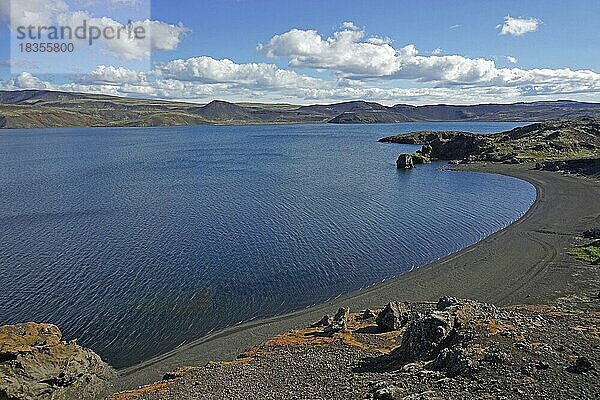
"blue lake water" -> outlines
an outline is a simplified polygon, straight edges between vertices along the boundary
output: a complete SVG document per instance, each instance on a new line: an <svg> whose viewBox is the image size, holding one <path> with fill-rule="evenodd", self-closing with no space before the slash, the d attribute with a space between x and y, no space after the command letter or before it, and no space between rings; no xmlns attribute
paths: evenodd
<svg viewBox="0 0 600 400"><path fill-rule="evenodd" d="M128 366L235 323L299 309L398 275L474 243L521 217L535 200L535 189L530 184L510 177L436 170L442 163L427 164L406 172L395 169L396 155L416 147L376 143L381 136L423 129L443 129L494 132L520 125L513 123L407 123L380 125L295 125L275 126L61 129L0 131L0 324L34 321L52 322L60 326L66 338L79 338L79 343L92 348L116 367Z"/></svg>

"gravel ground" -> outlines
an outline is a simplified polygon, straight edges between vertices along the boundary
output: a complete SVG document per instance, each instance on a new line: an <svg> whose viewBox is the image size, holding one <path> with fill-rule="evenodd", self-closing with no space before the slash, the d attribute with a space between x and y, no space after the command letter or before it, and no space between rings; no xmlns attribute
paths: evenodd
<svg viewBox="0 0 600 400"><path fill-rule="evenodd" d="M595 368L600 366L600 298L594 311L582 311L554 306L517 306L500 308L467 300L459 300L460 307L434 311L436 307L432 303L406 304L409 320L401 329L386 332L371 318L363 319L361 312L348 316L346 329L332 334L325 333L326 329L313 327L281 334L227 362L212 362L203 367L192 367L169 374L163 382L114 396L113 400L134 399L356 399L548 399L597 399L600 395L600 376ZM456 321L443 328L445 336L434 346L430 344L439 329L419 329L429 315L450 315ZM418 352L434 348L431 354ZM441 357L447 352L452 355L447 358Z"/></svg>

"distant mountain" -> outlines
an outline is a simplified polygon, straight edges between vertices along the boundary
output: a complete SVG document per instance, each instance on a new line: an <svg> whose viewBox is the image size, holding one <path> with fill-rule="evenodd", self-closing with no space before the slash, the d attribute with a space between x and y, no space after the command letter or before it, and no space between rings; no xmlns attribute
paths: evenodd
<svg viewBox="0 0 600 400"><path fill-rule="evenodd" d="M350 111L344 112L329 120L329 123L342 124L353 124L376 123L389 123L408 122L412 120L399 113L396 113L387 109L383 110L368 110Z"/></svg>
<svg viewBox="0 0 600 400"><path fill-rule="evenodd" d="M353 124L406 122L411 121L544 121L548 120L600 118L600 104L565 101L500 104L486 104L465 106L443 105L415 106L400 104L389 107L374 102L354 101L323 105L296 106L287 104L233 103L217 100L204 105L192 103L145 99L126 98L95 94L71 93L41 90L26 90L22 91L0 91L0 128L34 128L72 126L158 126L212 124L236 125L241 124L322 123Z"/></svg>
<svg viewBox="0 0 600 400"><path fill-rule="evenodd" d="M215 100L204 106L191 110L197 114L200 115L209 120L221 121L234 120L245 120L249 119L252 113L252 110L235 104L223 101Z"/></svg>
<svg viewBox="0 0 600 400"><path fill-rule="evenodd" d="M413 120L426 121L462 121L469 120L492 121L535 121L565 119L580 119L586 117L592 118L600 116L600 103L583 103L571 101L555 101L553 102L541 102L502 104L487 104L463 106L443 105L410 106L401 104L390 107L394 111L402 114Z"/></svg>
<svg viewBox="0 0 600 400"><path fill-rule="evenodd" d="M389 111L388 107L373 102L357 101L349 101L351 102L346 102L324 105L316 105L302 106L298 108L298 112L309 113L313 113L325 115L331 117L335 117L342 113L351 112L376 111Z"/></svg>

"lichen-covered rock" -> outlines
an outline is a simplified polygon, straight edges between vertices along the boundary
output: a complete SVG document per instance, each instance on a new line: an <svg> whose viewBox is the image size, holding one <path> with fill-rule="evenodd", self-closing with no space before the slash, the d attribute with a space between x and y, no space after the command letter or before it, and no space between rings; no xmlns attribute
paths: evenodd
<svg viewBox="0 0 600 400"><path fill-rule="evenodd" d="M436 355L440 349L442 342L448 338L454 329L457 320L455 315L451 312L447 311L435 311L422 318L420 318L411 323L403 337L399 352L406 359L429 359Z"/></svg>
<svg viewBox="0 0 600 400"><path fill-rule="evenodd" d="M419 152L416 153L411 155L413 163L414 164L426 164L431 163L431 161L430 157L423 154Z"/></svg>
<svg viewBox="0 0 600 400"><path fill-rule="evenodd" d="M448 377L465 376L469 376L478 370L478 361L469 350L469 349L458 346L451 347L442 349L435 359L432 365L433 370L444 371Z"/></svg>
<svg viewBox="0 0 600 400"><path fill-rule="evenodd" d="M431 145L427 144L424 144L422 147L421 152L424 156L431 157L432 150L433 150Z"/></svg>
<svg viewBox="0 0 600 400"><path fill-rule="evenodd" d="M396 165L398 169L409 169L414 168L415 165L420 164L426 164L431 163L431 159L429 155L424 154L420 151L413 154L400 154L396 161Z"/></svg>
<svg viewBox="0 0 600 400"><path fill-rule="evenodd" d="M378 315L376 319L376 322L380 329L388 331L398 330L404 326L408 322L410 310L406 304L398 302L390 302L385 307Z"/></svg>
<svg viewBox="0 0 600 400"><path fill-rule="evenodd" d="M0 327L0 399L16 399L20 400L37 399L78 399L95 398L103 388L106 382L114 376L114 371L93 352L80 346L73 341L67 342L61 340L61 332L55 325L49 324L26 323Z"/></svg>
<svg viewBox="0 0 600 400"><path fill-rule="evenodd" d="M338 332L347 330L348 319L350 312L349 308L340 307L336 313L333 318L333 322L324 328L323 332L328 334L332 334Z"/></svg>

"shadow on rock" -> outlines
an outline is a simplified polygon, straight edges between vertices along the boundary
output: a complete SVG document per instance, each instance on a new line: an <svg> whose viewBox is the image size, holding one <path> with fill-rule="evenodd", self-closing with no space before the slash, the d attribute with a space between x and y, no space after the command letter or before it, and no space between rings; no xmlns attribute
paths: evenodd
<svg viewBox="0 0 600 400"><path fill-rule="evenodd" d="M469 319L473 305L467 301L461 301L451 298L442 298L438 303L435 310L423 316L417 314L412 317L413 320L402 337L401 345L388 354L364 359L359 366L354 369L355 372L386 372L409 368L416 362L427 364L427 368L444 372L449 376L468 375L477 369L477 362L469 346L474 336L472 331L464 327L464 322Z"/></svg>

